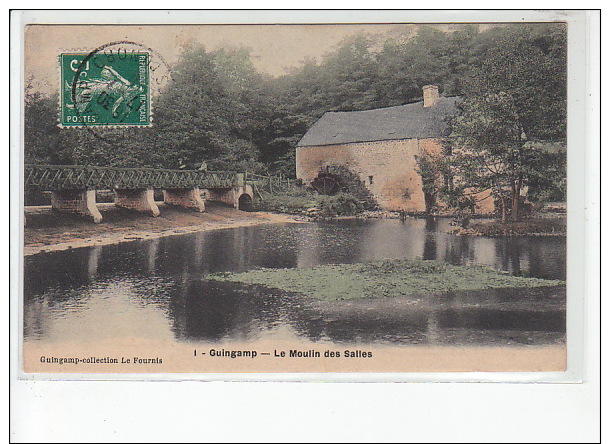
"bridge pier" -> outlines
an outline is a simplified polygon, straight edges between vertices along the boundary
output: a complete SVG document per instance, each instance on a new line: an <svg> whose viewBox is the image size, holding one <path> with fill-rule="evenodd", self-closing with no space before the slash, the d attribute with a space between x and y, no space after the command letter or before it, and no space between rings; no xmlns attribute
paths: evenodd
<svg viewBox="0 0 610 444"><path fill-rule="evenodd" d="M252 208L254 192L252 186L246 182L244 173L236 173L233 182L232 187L227 189L223 188L210 188L206 189L206 200L222 202L230 205L239 210L250 211Z"/></svg>
<svg viewBox="0 0 610 444"><path fill-rule="evenodd" d="M154 200L154 193L153 189L145 189L115 189L115 206L128 209L146 213L154 217L159 216L160 211Z"/></svg>
<svg viewBox="0 0 610 444"><path fill-rule="evenodd" d="M243 187L236 187L226 190L207 189L206 192L207 196L206 200L220 202L230 205L239 210L249 211L252 207L253 199L253 191L251 185L247 185Z"/></svg>
<svg viewBox="0 0 610 444"><path fill-rule="evenodd" d="M205 212L205 204L201 197L201 193L199 188L176 188L174 189L164 189L163 191L164 201L166 204L179 206L196 210L198 212Z"/></svg>
<svg viewBox="0 0 610 444"><path fill-rule="evenodd" d="M235 206L235 202L233 189L206 189L206 201L221 202L230 205Z"/></svg>
<svg viewBox="0 0 610 444"><path fill-rule="evenodd" d="M96 205L96 194L95 190L59 190L51 192L51 200L52 208L57 211L71 213L79 214L93 220L94 223L100 223L102 220L102 216Z"/></svg>

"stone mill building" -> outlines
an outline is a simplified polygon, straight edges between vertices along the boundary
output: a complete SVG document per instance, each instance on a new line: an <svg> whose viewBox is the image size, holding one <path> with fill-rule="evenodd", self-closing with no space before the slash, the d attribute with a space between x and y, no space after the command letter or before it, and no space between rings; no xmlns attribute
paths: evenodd
<svg viewBox="0 0 610 444"><path fill-rule="evenodd" d="M361 111L341 112L327 112L310 128L299 142L296 151L296 177L310 185L322 173L337 166L346 167L360 177L382 208L396 211L421 212L426 211L426 201L423 190L422 178L418 172L416 156L426 153L435 156L443 156L442 138L448 135L447 118L457 112L456 103L459 97L441 97L436 85L423 86L423 100L405 105ZM489 208L477 208L481 212L493 211L492 199L486 199L482 203Z"/></svg>

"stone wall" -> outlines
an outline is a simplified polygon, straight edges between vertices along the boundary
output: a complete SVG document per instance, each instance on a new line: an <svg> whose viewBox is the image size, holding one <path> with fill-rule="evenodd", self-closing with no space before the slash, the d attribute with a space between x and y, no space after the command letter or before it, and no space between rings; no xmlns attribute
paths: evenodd
<svg viewBox="0 0 610 444"><path fill-rule="evenodd" d="M322 146L298 147L296 154L297 178L302 179L305 183L309 183L323 170L328 166L344 165L357 174L374 196L381 207L390 210L403 210L411 212L422 212L426 210L421 177L417 172L417 168L415 156L423 152L428 152L432 154L442 154L442 145L438 139L408 139L402 140L367 142Z"/></svg>
<svg viewBox="0 0 610 444"><path fill-rule="evenodd" d="M346 166L360 177L382 208L393 211L424 212L426 208L421 175L417 171L416 156L426 152L433 157L443 156L443 146L439 139L432 138L428 139L412 139L355 143L320 146L296 147L296 176L308 185L322 171L328 166ZM477 196L476 212L482 214L490 214L494 212L494 200L490 192L486 191ZM442 207L443 203L437 199L437 205Z"/></svg>

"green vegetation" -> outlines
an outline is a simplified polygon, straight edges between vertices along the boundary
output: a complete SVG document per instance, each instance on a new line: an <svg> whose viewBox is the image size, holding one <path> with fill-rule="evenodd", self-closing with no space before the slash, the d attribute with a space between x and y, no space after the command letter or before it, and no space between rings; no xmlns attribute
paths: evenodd
<svg viewBox="0 0 610 444"><path fill-rule="evenodd" d="M326 195L321 195L314 191L311 191L304 188L294 187L294 188L286 190L279 194L262 193L263 198L258 205L261 210L292 214L298 214L324 218L329 217L352 215L360 213L365 209L362 203L355 197L349 194L343 193L338 193L332 196Z"/></svg>
<svg viewBox="0 0 610 444"><path fill-rule="evenodd" d="M495 237L506 236L566 236L566 219L562 217L559 218L531 219L523 221L510 221L503 223L498 221L479 223L470 223L467 228L461 228L456 230L459 234L483 236Z"/></svg>
<svg viewBox="0 0 610 444"><path fill-rule="evenodd" d="M440 189L439 184L442 183L441 168L441 161L437 156L433 156L427 153L423 153L420 155L416 156L416 168L422 179L422 186L425 199L426 213L431 213L435 210L436 204L436 197L439 193Z"/></svg>
<svg viewBox="0 0 610 444"><path fill-rule="evenodd" d="M536 197L543 197L545 189L549 197L555 194L551 191L561 184L561 176L565 177L565 167L564 153L550 153L528 142L528 138L521 114L517 105L516 97L507 92L493 93L489 92L481 96L466 98L461 105L461 113L451 120L452 133L449 141L452 155L442 160L450 167L452 180L451 197L455 200L455 192L459 191L458 195L464 201L472 201L457 207L474 206L475 193L489 190L500 205L502 222L506 221L509 216L514 220L518 220L522 217L523 189L530 184L536 184Z"/></svg>
<svg viewBox="0 0 610 444"><path fill-rule="evenodd" d="M241 273L220 273L207 276L211 280L261 285L286 291L299 293L327 301L350 299L409 296L460 290L479 290L497 288L543 287L563 285L563 281L518 277L502 273L480 266L457 266L435 261L417 260L386 260L354 264L326 265L310 268L276 269L259 269Z"/></svg>
<svg viewBox="0 0 610 444"><path fill-rule="evenodd" d="M397 105L421 100L423 84L438 84L444 96L460 95L469 100L493 94L504 94L515 111L516 121L529 140L561 140L565 138L566 114L566 25L560 23L499 25L481 32L477 25L466 25L447 32L422 25L415 35L395 35L391 38L362 34L347 39L320 61L306 60L282 77L274 78L261 74L253 65L249 51L243 48L224 48L213 51L197 45L186 47L172 68L172 78L167 87L154 100L155 115L153 127L104 132L103 137L97 137L85 127L60 130L57 126L57 96L43 96L29 85L26 89L25 124L25 161L32 163L73 164L93 164L105 166L139 166L196 169L205 161L209 169L228 169L295 176L295 145L313 123L327 111L361 110ZM549 184L540 178L535 185L544 188ZM547 194L542 188L538 194L542 199Z"/></svg>
<svg viewBox="0 0 610 444"><path fill-rule="evenodd" d="M263 176L258 176L259 180L256 186L257 208L261 210L323 218L342 216L350 216L359 214L366 210L374 210L378 208L374 197L357 175L345 167L329 167L326 172L321 172L320 176L330 180L336 187L331 195L323 194L314 189L315 185L307 187L297 186L294 181L262 180Z"/></svg>
<svg viewBox="0 0 610 444"><path fill-rule="evenodd" d="M447 194L448 200L453 201L457 208L473 207L476 192L490 190L501 209L501 220L518 220L522 217L523 188L531 186L533 201L565 200L565 150L546 150L542 141L554 141L565 146L567 105L566 98L566 29L559 27L544 28L545 35L539 33L544 29L527 26L506 29L491 34L482 44L479 55L480 60L465 80L460 113L451 120L451 135L447 143L453 155L446 159L453 180Z"/></svg>

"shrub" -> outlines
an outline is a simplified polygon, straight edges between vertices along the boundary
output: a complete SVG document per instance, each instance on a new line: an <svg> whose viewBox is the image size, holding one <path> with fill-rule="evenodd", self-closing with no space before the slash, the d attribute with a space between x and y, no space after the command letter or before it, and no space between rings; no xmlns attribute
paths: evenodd
<svg viewBox="0 0 610 444"><path fill-rule="evenodd" d="M323 216L331 216L352 215L360 213L364 210L363 204L354 196L344 193L339 193L333 196L319 196L322 198L320 210L320 214Z"/></svg>
<svg viewBox="0 0 610 444"><path fill-rule="evenodd" d="M271 194L265 193L262 195L263 199L258 203L258 207L262 210L294 214L303 214L318 215L324 217L332 217L358 214L364 210L364 205L354 196L344 193L339 193L333 196L321 195L303 188L294 187L294 188L286 191L281 194Z"/></svg>

